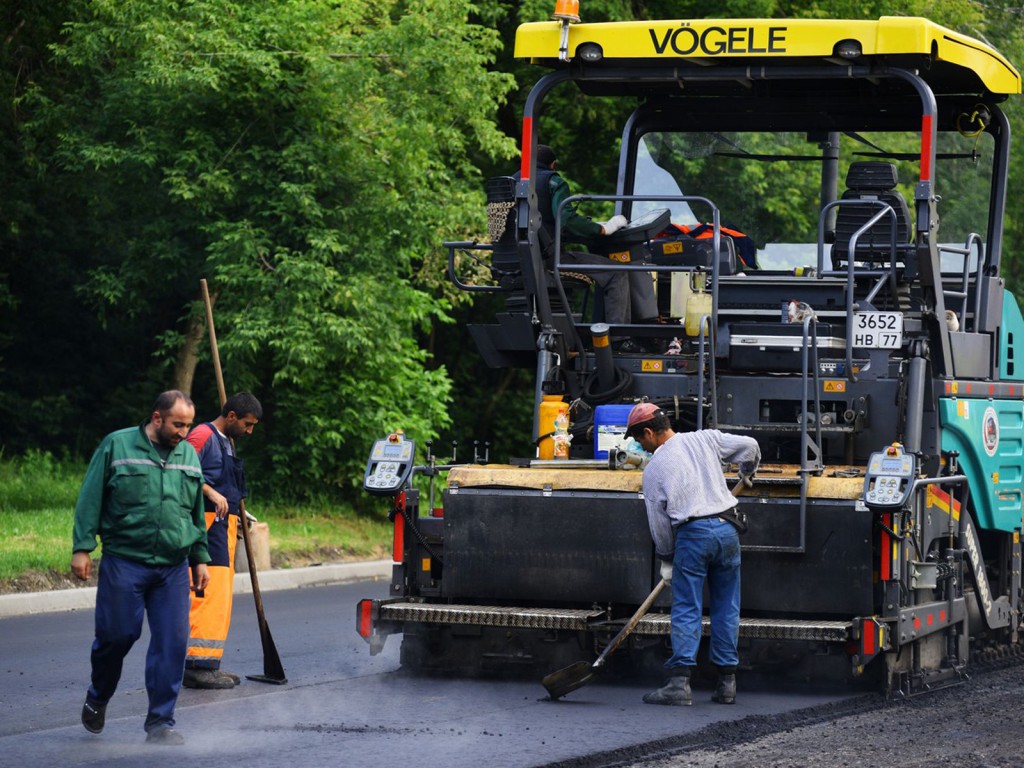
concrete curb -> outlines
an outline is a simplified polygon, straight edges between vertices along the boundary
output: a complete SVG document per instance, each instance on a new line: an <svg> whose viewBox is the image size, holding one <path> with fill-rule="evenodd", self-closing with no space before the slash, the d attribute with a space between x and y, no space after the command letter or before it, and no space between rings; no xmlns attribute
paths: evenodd
<svg viewBox="0 0 1024 768"><path fill-rule="evenodd" d="M375 561L330 564L291 569L260 571L257 576L261 593L277 590L342 583L363 580L373 580L391 577L392 560ZM96 587L84 587L80 588L33 593L19 593L0 596L0 619L9 617L54 612L93 609L95 605ZM252 592L249 574L245 572L235 574L233 589L236 595Z"/></svg>

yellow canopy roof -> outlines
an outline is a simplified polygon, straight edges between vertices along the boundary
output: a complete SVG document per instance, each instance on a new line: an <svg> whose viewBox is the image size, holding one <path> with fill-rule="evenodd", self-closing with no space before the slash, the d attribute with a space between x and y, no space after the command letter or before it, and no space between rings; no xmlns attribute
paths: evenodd
<svg viewBox="0 0 1024 768"><path fill-rule="evenodd" d="M587 42L600 45L604 60L627 60L653 63L693 59L695 64L712 65L718 60L732 64L752 60L783 63L787 60L812 58L827 59L837 64L863 62L865 57L929 55L933 60L970 70L987 90L1000 95L1021 93L1021 75L1001 54L982 42L953 31L922 18L904 17L883 17L878 20L747 19L712 20L708 19L588 23L572 24L569 29L568 48L570 58L575 57L577 48ZM518 28L514 56L557 64L561 34L560 21L527 23ZM850 40L859 42L863 57L848 63L834 57L837 43Z"/></svg>

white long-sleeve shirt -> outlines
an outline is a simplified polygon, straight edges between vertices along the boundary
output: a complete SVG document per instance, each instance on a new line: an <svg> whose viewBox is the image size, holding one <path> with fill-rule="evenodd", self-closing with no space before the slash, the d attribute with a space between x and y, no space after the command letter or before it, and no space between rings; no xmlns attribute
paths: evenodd
<svg viewBox="0 0 1024 768"><path fill-rule="evenodd" d="M673 528L690 518L719 514L737 506L737 501L730 491L721 467L723 461L738 463L742 474L753 474L761 459L759 445L753 438L728 434L717 430L705 429L687 433L677 433L656 449L644 470L642 482L650 530L658 557L667 560L672 559L674 548Z"/></svg>

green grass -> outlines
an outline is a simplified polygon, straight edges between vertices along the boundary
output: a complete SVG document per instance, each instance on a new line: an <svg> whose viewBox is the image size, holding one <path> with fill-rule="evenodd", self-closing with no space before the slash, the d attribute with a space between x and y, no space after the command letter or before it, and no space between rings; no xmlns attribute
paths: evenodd
<svg viewBox="0 0 1024 768"><path fill-rule="evenodd" d="M11 580L31 571L65 570L69 569L73 509L85 469L83 464L58 461L49 453L31 452L23 457L0 461L0 557L0 581Z"/></svg>
<svg viewBox="0 0 1024 768"><path fill-rule="evenodd" d="M66 508L46 508L29 513L5 511L0 511L0 529L3 533L3 540L0 544L0 581L11 580L31 571L68 570L71 556L71 512Z"/></svg>
<svg viewBox="0 0 1024 768"><path fill-rule="evenodd" d="M273 567L309 565L313 563L384 558L389 554L392 540L392 526L384 512L370 516L358 514L347 508L340 509L324 500L300 505L272 504L258 510L257 504L247 504L249 512L269 525L272 563Z"/></svg>
<svg viewBox="0 0 1024 768"><path fill-rule="evenodd" d="M0 461L0 585L34 573L69 573L74 506L85 470L85 464L60 461L46 453L33 452L18 458ZM391 527L384 513L369 515L358 514L350 507L323 500L302 504L262 502L254 498L248 501L249 512L269 525L272 567L278 568L350 560L380 559L390 553Z"/></svg>

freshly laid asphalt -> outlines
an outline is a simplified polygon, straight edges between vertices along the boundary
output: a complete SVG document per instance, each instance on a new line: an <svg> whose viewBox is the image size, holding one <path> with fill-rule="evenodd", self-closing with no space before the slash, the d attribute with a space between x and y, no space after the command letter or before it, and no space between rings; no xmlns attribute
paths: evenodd
<svg viewBox="0 0 1024 768"><path fill-rule="evenodd" d="M319 565L301 568L257 571L257 580L261 593L271 591L333 584L387 577L391 575L392 561L388 560ZM19 593L0 595L0 618L53 612L95 608L96 587L77 588L31 593ZM252 586L248 572L235 574L233 590L235 594L252 593Z"/></svg>

